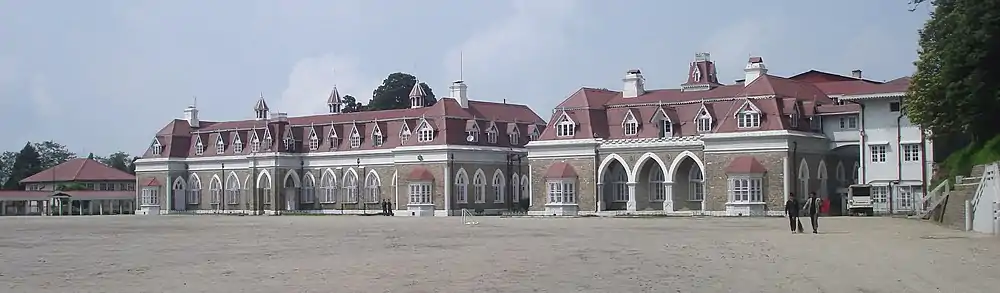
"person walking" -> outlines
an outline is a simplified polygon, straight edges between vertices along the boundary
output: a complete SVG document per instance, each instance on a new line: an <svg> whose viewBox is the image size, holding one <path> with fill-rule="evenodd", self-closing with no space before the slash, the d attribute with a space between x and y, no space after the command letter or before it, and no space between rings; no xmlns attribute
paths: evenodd
<svg viewBox="0 0 1000 293"><path fill-rule="evenodd" d="M798 220L800 212L800 207L799 202L796 198L795 194L790 192L787 200L785 204L785 211L787 216L788 216L790 228L793 233L797 232L802 232L802 227Z"/></svg>
<svg viewBox="0 0 1000 293"><path fill-rule="evenodd" d="M809 192L809 198L806 200L804 209L808 214L814 235L818 233L818 219L822 205L822 199L818 198L816 192Z"/></svg>

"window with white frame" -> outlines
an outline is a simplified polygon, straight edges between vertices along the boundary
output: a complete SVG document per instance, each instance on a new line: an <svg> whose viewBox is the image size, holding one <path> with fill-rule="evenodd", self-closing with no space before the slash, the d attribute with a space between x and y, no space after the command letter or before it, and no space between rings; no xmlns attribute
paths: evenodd
<svg viewBox="0 0 1000 293"><path fill-rule="evenodd" d="M352 173L348 173L344 180L343 188L344 200L345 202L354 203L358 202L358 191L359 193L358 179L356 175Z"/></svg>
<svg viewBox="0 0 1000 293"><path fill-rule="evenodd" d="M858 126L858 117L854 115L850 115L852 116L840 117L839 119L839 123L840 129L856 129Z"/></svg>
<svg viewBox="0 0 1000 293"><path fill-rule="evenodd" d="M162 147L158 140L155 140L155 138L151 146L151 153L154 155L160 155L162 150Z"/></svg>
<svg viewBox="0 0 1000 293"><path fill-rule="evenodd" d="M211 197L210 202L213 206L217 205L221 202L223 194L222 184L216 176L210 183L210 189Z"/></svg>
<svg viewBox="0 0 1000 293"><path fill-rule="evenodd" d="M883 204L887 202L888 197L889 193L889 186L882 185L878 186L871 186L871 199L873 203Z"/></svg>
<svg viewBox="0 0 1000 293"><path fill-rule="evenodd" d="M530 133L529 138L530 141L535 141L539 139L540 134L537 128L536 128Z"/></svg>
<svg viewBox="0 0 1000 293"><path fill-rule="evenodd" d="M434 129L427 123L425 122L424 121L418 129L418 141L421 142L429 142L433 140L434 138Z"/></svg>
<svg viewBox="0 0 1000 293"><path fill-rule="evenodd" d="M617 202L627 202L629 199L629 193L627 184L628 178L626 170L619 165L612 169L611 177L611 185L613 189L613 196L612 201Z"/></svg>
<svg viewBox="0 0 1000 293"><path fill-rule="evenodd" d="M575 123L571 120L564 114L556 124L556 135L559 137L571 137L575 135Z"/></svg>
<svg viewBox="0 0 1000 293"><path fill-rule="evenodd" d="M625 119L622 124L624 135L629 136L634 136L638 134L639 124L630 110L626 115Z"/></svg>
<svg viewBox="0 0 1000 293"><path fill-rule="evenodd" d="M730 202L737 203L759 203L763 201L762 178L758 177L742 176L730 176L729 181L729 194Z"/></svg>
<svg viewBox="0 0 1000 293"><path fill-rule="evenodd" d="M314 203L316 198L316 185L315 178L311 174L307 174L304 178L302 186L300 202L308 204Z"/></svg>
<svg viewBox="0 0 1000 293"><path fill-rule="evenodd" d="M381 190L380 186L381 184L379 178L373 173L369 173L366 179L365 185L366 191L366 197L365 201L369 203L376 203L380 201L381 197Z"/></svg>
<svg viewBox="0 0 1000 293"><path fill-rule="evenodd" d="M200 178L195 176L192 176L189 181L188 184L187 196L186 196L188 204L198 204L201 202L202 184Z"/></svg>
<svg viewBox="0 0 1000 293"><path fill-rule="evenodd" d="M332 172L327 171L326 173L325 171L321 177L320 189L321 187L323 194L321 201L323 203L335 203L337 200L337 191L338 189L336 176Z"/></svg>
<svg viewBox="0 0 1000 293"><path fill-rule="evenodd" d="M738 124L738 128L760 128L760 114L756 111L748 109L738 113L737 116Z"/></svg>
<svg viewBox="0 0 1000 293"><path fill-rule="evenodd" d="M504 193L505 181L501 173L494 173L492 185L494 197L493 202L496 203L504 203Z"/></svg>
<svg viewBox="0 0 1000 293"><path fill-rule="evenodd" d="M712 118L707 110L703 109L696 120L697 126L697 132L710 132L712 128Z"/></svg>
<svg viewBox="0 0 1000 293"><path fill-rule="evenodd" d="M913 186L898 186L899 196L894 206L899 210L909 210L913 208L914 194L919 187Z"/></svg>
<svg viewBox="0 0 1000 293"><path fill-rule="evenodd" d="M353 148L360 148L361 144L361 136L356 128L352 132L349 139L350 147Z"/></svg>
<svg viewBox="0 0 1000 293"><path fill-rule="evenodd" d="M486 131L488 143L495 144L497 143L498 139L498 129L493 125Z"/></svg>
<svg viewBox="0 0 1000 293"><path fill-rule="evenodd" d="M199 155L203 155L205 150L205 146L200 138L198 138L195 147L195 154L201 156Z"/></svg>
<svg viewBox="0 0 1000 293"><path fill-rule="evenodd" d="M283 145L285 150L288 151L294 151L295 149L295 140L293 137L289 136L283 139Z"/></svg>
<svg viewBox="0 0 1000 293"><path fill-rule="evenodd" d="M661 119L658 121L659 131L659 137L664 138L673 136L672 130L672 123L669 119L663 118L665 119Z"/></svg>
<svg viewBox="0 0 1000 293"><path fill-rule="evenodd" d="M485 175L481 172L477 172L473 179L473 184L475 191L475 202L480 203L485 202L486 198L485 179Z"/></svg>
<svg viewBox="0 0 1000 293"><path fill-rule="evenodd" d="M224 139L223 139L221 134L217 137L216 146L216 153L219 154L223 154L225 151L225 144Z"/></svg>
<svg viewBox="0 0 1000 293"><path fill-rule="evenodd" d="M158 194L159 192L158 187L147 187L143 188L141 193L142 205L147 205L154 206L159 205L159 201Z"/></svg>
<svg viewBox="0 0 1000 293"><path fill-rule="evenodd" d="M577 200L575 190L575 180L567 179L559 179L555 180L548 180L547 183L548 203L555 204L575 204Z"/></svg>
<svg viewBox="0 0 1000 293"><path fill-rule="evenodd" d="M258 193L263 199L264 204L272 204L271 188L272 190L272 183L269 177L265 176L266 177L260 177L257 183Z"/></svg>
<svg viewBox="0 0 1000 293"><path fill-rule="evenodd" d="M657 166L653 166L655 167L650 168L648 180L649 183L650 201L666 201L666 194L665 177L662 169Z"/></svg>
<svg viewBox="0 0 1000 293"><path fill-rule="evenodd" d="M225 202L231 205L238 204L240 199L241 193L240 183L239 180L235 174L230 174L226 181L226 187Z"/></svg>
<svg viewBox="0 0 1000 293"><path fill-rule="evenodd" d="M309 150L313 151L318 150L320 143L318 136L315 132L310 133L309 142Z"/></svg>
<svg viewBox="0 0 1000 293"><path fill-rule="evenodd" d="M887 145L883 144L877 145L869 145L870 148L871 162L886 162Z"/></svg>
<svg viewBox="0 0 1000 293"><path fill-rule="evenodd" d="M469 142L478 142L479 140L480 134L480 130L477 122L472 121L472 127L468 129L466 133L468 138L470 138Z"/></svg>
<svg viewBox="0 0 1000 293"><path fill-rule="evenodd" d="M376 128L372 135L373 145L373 146L378 147L382 146L384 142L382 133L380 129Z"/></svg>
<svg viewBox="0 0 1000 293"><path fill-rule="evenodd" d="M252 138L251 139L250 144L250 149L251 153L255 153L260 152L261 144L260 140L255 136Z"/></svg>
<svg viewBox="0 0 1000 293"><path fill-rule="evenodd" d="M238 153L236 154L242 153L243 149L243 144L240 138L237 136L234 141L233 144L234 153Z"/></svg>
<svg viewBox="0 0 1000 293"><path fill-rule="evenodd" d="M466 172L460 172L456 177L455 181L456 189L456 201L459 203L468 203L468 180Z"/></svg>
<svg viewBox="0 0 1000 293"><path fill-rule="evenodd" d="M698 165L693 164L689 170L688 179L688 187L689 191L688 198L689 201L702 201L704 198L704 185L705 181L703 176L702 171Z"/></svg>
<svg viewBox="0 0 1000 293"><path fill-rule="evenodd" d="M406 123L404 121L399 135L401 143L406 141L410 138L411 134L411 133L410 129Z"/></svg>
<svg viewBox="0 0 1000 293"><path fill-rule="evenodd" d="M189 194L186 189L186 187L183 181L184 180L175 180L172 186L173 192L173 194L181 194L185 196L185 205L189 202L187 198ZM107 190L106 184L102 183L102 185L105 185L103 190Z"/></svg>
<svg viewBox="0 0 1000 293"><path fill-rule="evenodd" d="M515 131L512 132L508 134L509 138L509 143L513 145L517 145L519 142L519 136L520 136L519 132L515 130Z"/></svg>
<svg viewBox="0 0 1000 293"><path fill-rule="evenodd" d="M903 161L908 162L916 162L920 161L920 144L910 143L912 144L902 144L901 147L903 151Z"/></svg>
<svg viewBox="0 0 1000 293"><path fill-rule="evenodd" d="M269 133L270 132L265 132L265 135L263 140L261 146L263 150L270 150L273 145L273 141Z"/></svg>
<svg viewBox="0 0 1000 293"><path fill-rule="evenodd" d="M432 184L429 182L417 182L409 184L409 204L432 204Z"/></svg>

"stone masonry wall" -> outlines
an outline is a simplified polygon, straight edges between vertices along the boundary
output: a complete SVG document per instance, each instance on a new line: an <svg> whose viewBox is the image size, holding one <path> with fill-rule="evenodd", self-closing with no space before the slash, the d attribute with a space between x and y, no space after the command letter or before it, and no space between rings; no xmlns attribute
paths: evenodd
<svg viewBox="0 0 1000 293"><path fill-rule="evenodd" d="M743 156L752 156L764 166L767 170L763 177L764 197L768 210L783 210L784 204L784 167L783 163L787 152L762 152L760 153L738 153L734 154L716 153L706 154L703 159L706 166L706 182L705 191L706 209L712 211L721 211L726 209L725 203L728 202L729 194L728 174L724 171L733 159Z"/></svg>
<svg viewBox="0 0 1000 293"><path fill-rule="evenodd" d="M578 176L576 184L576 196L580 211L595 211L597 206L595 198L596 194L597 182L595 176L597 168L594 158L586 157L581 158L563 159L532 159L530 162L530 176L531 184L530 188L532 204L528 210L535 211L545 211L545 205L548 201L547 196L547 185L544 176L550 166L557 162L565 162L572 166Z"/></svg>

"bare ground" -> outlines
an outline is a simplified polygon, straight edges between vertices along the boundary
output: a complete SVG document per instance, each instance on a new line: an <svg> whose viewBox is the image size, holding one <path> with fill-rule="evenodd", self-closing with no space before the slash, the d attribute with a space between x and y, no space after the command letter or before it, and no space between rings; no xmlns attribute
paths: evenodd
<svg viewBox="0 0 1000 293"><path fill-rule="evenodd" d="M523 219L478 218L480 225L464 226L458 218L340 217L129 216L86 217L0 217L0 292L103 292L517 292L995 292L1000 284L1000 239L959 232L912 220L875 218L823 218L821 235L789 233L784 219L667 218L645 219Z"/></svg>

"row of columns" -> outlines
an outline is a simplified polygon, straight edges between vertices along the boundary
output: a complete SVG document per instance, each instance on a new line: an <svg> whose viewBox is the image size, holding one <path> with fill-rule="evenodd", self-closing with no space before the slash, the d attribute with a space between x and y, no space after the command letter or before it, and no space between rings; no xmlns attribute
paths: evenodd
<svg viewBox="0 0 1000 293"><path fill-rule="evenodd" d="M638 205L636 190L636 186L639 182L627 182L626 185L627 186L628 200L626 204L626 211L637 211ZM663 202L663 210L669 212L674 211L673 204L673 182L663 182L665 193L665 199ZM597 183L598 210L602 211L606 210L607 205L605 202L604 183ZM702 199L701 204L701 209L705 211L705 199Z"/></svg>
<svg viewBox="0 0 1000 293"><path fill-rule="evenodd" d="M58 198L54 198L50 200L10 200L0 201L0 216L33 215L101 215L124 214L130 214L134 212L134 201L127 199L110 199L78 200ZM80 206L74 213L74 206Z"/></svg>

